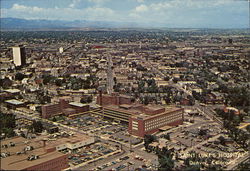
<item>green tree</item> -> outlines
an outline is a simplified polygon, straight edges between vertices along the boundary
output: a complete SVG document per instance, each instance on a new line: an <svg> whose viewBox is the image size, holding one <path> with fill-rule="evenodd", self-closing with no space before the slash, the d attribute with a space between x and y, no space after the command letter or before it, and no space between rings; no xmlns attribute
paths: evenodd
<svg viewBox="0 0 250 171"><path fill-rule="evenodd" d="M164 79L164 81L169 81L170 79L170 77L169 76L165 76Z"/></svg>
<svg viewBox="0 0 250 171"><path fill-rule="evenodd" d="M53 122L56 122L57 120L54 116L52 119Z"/></svg>
<svg viewBox="0 0 250 171"><path fill-rule="evenodd" d="M152 135L145 135L144 138L144 145L146 150L149 151L149 144L150 144L155 141L156 141L157 137L156 139L156 136Z"/></svg>
<svg viewBox="0 0 250 171"><path fill-rule="evenodd" d="M144 105L148 105L150 101L150 97L149 96L145 96L143 99L143 103Z"/></svg>
<svg viewBox="0 0 250 171"><path fill-rule="evenodd" d="M61 86L62 86L63 81L60 79L56 79L55 81L55 85L60 87Z"/></svg>
<svg viewBox="0 0 250 171"><path fill-rule="evenodd" d="M172 150L167 149L167 147L163 147L162 149L157 148L156 151L157 157L158 155L159 166L158 170L161 171L165 171L165 170L169 171L173 170L174 166L173 154Z"/></svg>
<svg viewBox="0 0 250 171"><path fill-rule="evenodd" d="M35 133L41 133L43 130L43 126L41 122L42 121L33 121L32 127L33 127Z"/></svg>
<svg viewBox="0 0 250 171"><path fill-rule="evenodd" d="M15 136L15 132L14 132L13 128L5 128L7 127L1 129L1 133L4 133L6 137L10 138L11 137Z"/></svg>
<svg viewBox="0 0 250 171"><path fill-rule="evenodd" d="M237 170L241 171L245 171L250 170L250 162L247 162L239 164L239 165L237 169Z"/></svg>
<svg viewBox="0 0 250 171"><path fill-rule="evenodd" d="M18 72L15 76L15 79L20 81L24 79L25 77L25 75L21 73Z"/></svg>
<svg viewBox="0 0 250 171"><path fill-rule="evenodd" d="M222 136L221 135L218 139L222 145L225 145L225 138Z"/></svg>
<svg viewBox="0 0 250 171"><path fill-rule="evenodd" d="M246 129L250 134L250 126L249 124L246 128Z"/></svg>
<svg viewBox="0 0 250 171"><path fill-rule="evenodd" d="M170 140L170 134L169 133L162 136L162 137L168 140Z"/></svg>
<svg viewBox="0 0 250 171"><path fill-rule="evenodd" d="M173 80L174 83L177 83L179 79L175 78Z"/></svg>
<svg viewBox="0 0 250 171"><path fill-rule="evenodd" d="M8 114L0 113L0 122L1 128L15 128L16 126L15 119L15 115L11 114Z"/></svg>

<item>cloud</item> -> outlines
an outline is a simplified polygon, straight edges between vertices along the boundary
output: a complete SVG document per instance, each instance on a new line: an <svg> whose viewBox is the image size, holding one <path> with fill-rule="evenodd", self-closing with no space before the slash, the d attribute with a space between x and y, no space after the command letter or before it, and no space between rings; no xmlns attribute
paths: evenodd
<svg viewBox="0 0 250 171"><path fill-rule="evenodd" d="M229 26L248 25L248 1L224 0L149 0L105 0L72 0L65 3L58 3L60 2L65 2L61 0L57 0L58 4L53 7L47 5L43 8L38 2L36 6L30 4L28 1L17 3L11 3L7 6L1 8L1 17L8 17L29 19L72 20L84 20L107 21L120 21L129 22L148 23L149 26L180 27L191 27L221 26Z"/></svg>
<svg viewBox="0 0 250 171"><path fill-rule="evenodd" d="M136 7L135 10L137 12L144 12L148 11L148 7L146 5L142 4L142 5Z"/></svg>
<svg viewBox="0 0 250 171"><path fill-rule="evenodd" d="M34 6L33 7L29 6L21 5L17 4L13 4L12 8L6 9L1 9L1 16L4 17L22 18L27 19L45 19L56 20L60 19L65 20L102 20L104 21L109 20L113 17L115 13L112 9L104 7L91 7L80 9L70 8L74 6L72 5L71 7L63 8L57 8L59 7L51 8L41 8Z"/></svg>
<svg viewBox="0 0 250 171"><path fill-rule="evenodd" d="M76 5L80 2L82 1L80 0L73 0L71 4L68 6L71 8L75 8Z"/></svg>
<svg viewBox="0 0 250 171"><path fill-rule="evenodd" d="M115 13L112 9L108 8L100 7L91 7L87 8L84 12L88 17L88 19L94 19L92 20L99 19L108 19L114 15Z"/></svg>
<svg viewBox="0 0 250 171"><path fill-rule="evenodd" d="M87 0L90 2L97 4L102 4L107 2L111 0Z"/></svg>
<svg viewBox="0 0 250 171"><path fill-rule="evenodd" d="M13 4L12 9L18 11L22 11L37 12L44 10L43 9L35 6L34 7L30 7L22 5L17 4Z"/></svg>
<svg viewBox="0 0 250 171"><path fill-rule="evenodd" d="M247 10L242 4L242 2L237 2L233 0L166 0L164 1L151 1L151 3L147 3L147 5L143 4L140 5L131 10L130 11L129 17L134 20L138 20L149 23L154 23L154 25L159 25L177 27L183 26L184 27L202 27L205 25L212 25L217 26L226 24L229 25L234 25L236 24L231 22L234 20L236 12L244 15L243 12ZM248 23L244 19L237 23ZM247 14L242 18L246 18Z"/></svg>

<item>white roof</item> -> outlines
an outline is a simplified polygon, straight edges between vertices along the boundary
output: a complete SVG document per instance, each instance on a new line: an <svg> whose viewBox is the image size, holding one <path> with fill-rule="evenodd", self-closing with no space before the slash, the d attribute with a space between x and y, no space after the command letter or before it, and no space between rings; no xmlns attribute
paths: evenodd
<svg viewBox="0 0 250 171"><path fill-rule="evenodd" d="M3 91L11 93L17 93L21 91L18 89L7 89Z"/></svg>
<svg viewBox="0 0 250 171"><path fill-rule="evenodd" d="M9 100L6 100L5 102L16 105L24 104L24 102L13 99Z"/></svg>
<svg viewBox="0 0 250 171"><path fill-rule="evenodd" d="M68 104L79 107L87 106L85 104L77 102L72 102Z"/></svg>

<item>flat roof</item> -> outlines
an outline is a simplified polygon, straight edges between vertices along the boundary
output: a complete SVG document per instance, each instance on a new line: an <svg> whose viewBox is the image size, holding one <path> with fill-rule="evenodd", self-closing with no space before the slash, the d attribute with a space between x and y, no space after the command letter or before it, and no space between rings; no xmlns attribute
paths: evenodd
<svg viewBox="0 0 250 171"><path fill-rule="evenodd" d="M154 105L148 105L144 107L151 110L159 110L164 108L166 107Z"/></svg>
<svg viewBox="0 0 250 171"><path fill-rule="evenodd" d="M135 118L138 116L139 118L144 119L150 119L155 117L160 116L163 114L167 114L165 113L169 114L175 111L184 110L183 108L172 107L170 108L165 108L165 111L161 113L152 115L148 115L143 113L144 114L139 115L135 116L137 115L132 116Z"/></svg>
<svg viewBox="0 0 250 171"><path fill-rule="evenodd" d="M82 103L76 102L70 102L69 104L74 106L81 107L85 106L87 105Z"/></svg>
<svg viewBox="0 0 250 171"><path fill-rule="evenodd" d="M165 125L167 126L164 126L160 128L159 129L164 131L169 129L173 127L171 126Z"/></svg>
<svg viewBox="0 0 250 171"><path fill-rule="evenodd" d="M10 100L6 100L5 102L16 105L24 104L24 102L18 100L12 99Z"/></svg>
<svg viewBox="0 0 250 171"><path fill-rule="evenodd" d="M13 93L17 93L21 91L18 89L7 89L3 91L6 91L4 92Z"/></svg>
<svg viewBox="0 0 250 171"><path fill-rule="evenodd" d="M17 144L13 147L5 148L1 148L1 152L10 152L11 156L9 156L5 158L1 158L1 169L6 170L21 170L52 160L59 157L65 156L67 155L56 151L51 152L47 153L43 147L42 142L37 142L32 140L28 140L22 137L15 137L6 140L2 140L1 144L8 144L11 142ZM22 152L24 147L29 146L27 145L35 147L34 148L34 150L30 151L26 151L26 154L23 154L17 155L16 152ZM32 155L38 155L40 158L36 160L30 161L27 160L27 158ZM27 144L24 143L26 142Z"/></svg>
<svg viewBox="0 0 250 171"><path fill-rule="evenodd" d="M166 113L169 113L180 110L185 110L182 108L173 107L169 107L155 106L156 105L150 106L152 105L148 106L144 106L150 110L151 109L157 110L160 109L165 108L165 111L158 114L156 114L150 115L142 112L141 110L134 108L133 107L136 107L136 105L135 106L131 105L132 107L132 109L131 108L127 109L118 107L120 106L114 105L108 105L103 108L105 109L114 110L118 112L123 112L129 114L134 118L138 118L138 117L142 119L148 119L153 118L157 116L159 116ZM137 105L137 107L138 106L140 105Z"/></svg>
<svg viewBox="0 0 250 171"><path fill-rule="evenodd" d="M119 106L113 105L107 105L109 106L105 106L104 109L114 110L120 112L122 112L133 115L137 115L141 113L141 111L139 110L132 109L128 109L120 108Z"/></svg>
<svg viewBox="0 0 250 171"><path fill-rule="evenodd" d="M130 108L134 106L132 105L127 104L123 104L119 106L125 108Z"/></svg>

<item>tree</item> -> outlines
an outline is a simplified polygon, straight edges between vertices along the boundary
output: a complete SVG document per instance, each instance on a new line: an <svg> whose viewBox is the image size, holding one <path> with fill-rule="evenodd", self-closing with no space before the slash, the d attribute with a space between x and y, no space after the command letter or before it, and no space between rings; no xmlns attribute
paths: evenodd
<svg viewBox="0 0 250 171"><path fill-rule="evenodd" d="M117 84L117 78L115 76L113 79L115 84Z"/></svg>
<svg viewBox="0 0 250 171"><path fill-rule="evenodd" d="M57 120L54 116L52 119L53 122L56 122Z"/></svg>
<svg viewBox="0 0 250 171"><path fill-rule="evenodd" d="M8 78L3 78L5 79L0 79L0 86L4 88L4 89L8 88L12 85L12 81Z"/></svg>
<svg viewBox="0 0 250 171"><path fill-rule="evenodd" d="M172 158L165 156L163 156L159 158L159 162L160 166L158 170L166 171L170 171L173 170L174 166L174 160L173 162Z"/></svg>
<svg viewBox="0 0 250 171"><path fill-rule="evenodd" d="M6 127L2 129L1 132L2 133L4 133L6 137L10 138L11 137L15 136L15 132L14 132L13 128L6 128Z"/></svg>
<svg viewBox="0 0 250 171"><path fill-rule="evenodd" d="M238 168L236 169L240 171L245 171L250 169L250 162L244 162L246 163L242 162L243 163L239 164Z"/></svg>
<svg viewBox="0 0 250 171"><path fill-rule="evenodd" d="M162 136L162 137L168 140L170 140L170 134L168 133Z"/></svg>
<svg viewBox="0 0 250 171"><path fill-rule="evenodd" d="M85 104L86 103L91 103L93 99L93 96L88 96L81 98L80 102Z"/></svg>
<svg viewBox="0 0 250 171"><path fill-rule="evenodd" d="M222 136L221 135L218 139L222 145L225 145L225 138Z"/></svg>
<svg viewBox="0 0 250 171"><path fill-rule="evenodd" d="M250 126L249 124L246 128L246 129L250 134Z"/></svg>
<svg viewBox="0 0 250 171"><path fill-rule="evenodd" d="M170 77L169 76L165 76L164 79L164 81L169 81L170 79Z"/></svg>
<svg viewBox="0 0 250 171"><path fill-rule="evenodd" d="M156 136L152 135L148 135L148 134L144 136L144 145L146 150L148 151L149 149L149 144L150 144L155 141L156 141Z"/></svg>
<svg viewBox="0 0 250 171"><path fill-rule="evenodd" d="M18 72L15 76L15 79L20 81L24 79L22 78L25 78L25 75L21 73Z"/></svg>
<svg viewBox="0 0 250 171"><path fill-rule="evenodd" d="M163 147L162 149L157 148L156 153L158 157L159 165L159 166L158 170L163 171L168 170L166 171L170 171L173 170L174 166L173 154L172 150L167 149L167 147Z"/></svg>
<svg viewBox="0 0 250 171"><path fill-rule="evenodd" d="M175 77L173 80L174 83L177 83L178 81L177 77L176 79Z"/></svg>
<svg viewBox="0 0 250 171"><path fill-rule="evenodd" d="M88 96L87 99L87 103L91 103L93 100L93 96Z"/></svg>
<svg viewBox="0 0 250 171"><path fill-rule="evenodd" d="M8 114L0 113L0 122L1 128L15 128L16 126L15 119L15 115L11 114Z"/></svg>
<svg viewBox="0 0 250 171"><path fill-rule="evenodd" d="M200 166L198 165L191 165L187 167L183 170L186 171L200 171Z"/></svg>
<svg viewBox="0 0 250 171"><path fill-rule="evenodd" d="M60 79L56 79L55 82L56 86L60 86L58 87L62 86L62 82L64 82Z"/></svg>
<svg viewBox="0 0 250 171"><path fill-rule="evenodd" d="M143 103L144 105L148 105L150 101L150 97L149 96L145 96L143 100Z"/></svg>
<svg viewBox="0 0 250 171"><path fill-rule="evenodd" d="M41 122L42 121L33 121L33 122L32 126L35 132L37 133L41 133L43 130L43 126Z"/></svg>
<svg viewBox="0 0 250 171"><path fill-rule="evenodd" d="M201 136L203 136L207 134L207 131L204 129L200 129L198 134Z"/></svg>

